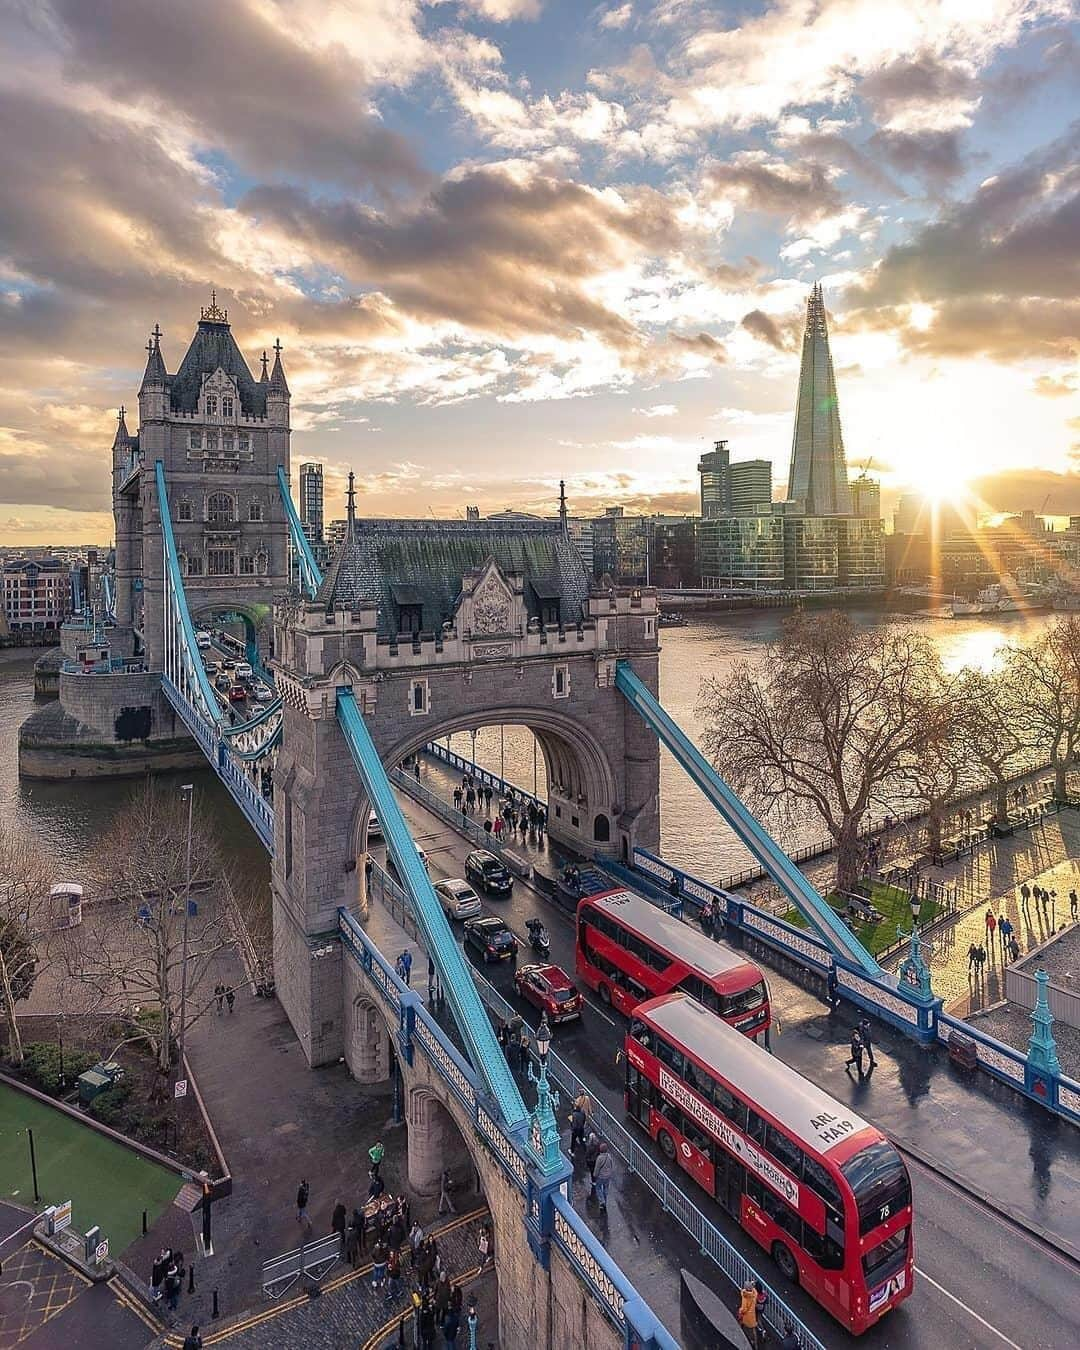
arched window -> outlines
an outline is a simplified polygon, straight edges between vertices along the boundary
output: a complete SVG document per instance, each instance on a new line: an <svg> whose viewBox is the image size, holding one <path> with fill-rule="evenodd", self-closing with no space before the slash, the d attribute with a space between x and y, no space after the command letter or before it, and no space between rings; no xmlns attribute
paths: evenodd
<svg viewBox="0 0 1080 1350"><path fill-rule="evenodd" d="M235 523L235 504L233 499L228 493L216 493L210 495L207 500L207 521L212 524Z"/></svg>
<svg viewBox="0 0 1080 1350"><path fill-rule="evenodd" d="M261 522L263 519L263 507L261 502L253 499L249 504L249 513L248 520L254 522Z"/></svg>
<svg viewBox="0 0 1080 1350"><path fill-rule="evenodd" d="M190 499L184 498L180 500L178 507L178 519L181 521L192 521L193 517L192 503Z"/></svg>
<svg viewBox="0 0 1080 1350"><path fill-rule="evenodd" d="M608 842L610 839L610 825L608 817L604 813L600 813L595 817L594 824L594 841L599 842Z"/></svg>

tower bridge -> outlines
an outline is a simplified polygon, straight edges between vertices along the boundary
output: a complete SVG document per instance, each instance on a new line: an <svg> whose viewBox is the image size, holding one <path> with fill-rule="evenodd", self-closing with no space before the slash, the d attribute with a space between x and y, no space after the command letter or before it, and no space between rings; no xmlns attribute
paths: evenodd
<svg viewBox="0 0 1080 1350"><path fill-rule="evenodd" d="M662 740L800 908L826 947L865 975L881 975L874 963L659 705L656 592L591 582L567 534L565 506L556 521L358 519L350 480L345 539L324 576L316 565L290 496L289 391L279 344L254 378L215 299L205 310L175 375L166 369L159 328L151 335L134 437L122 409L112 453L117 565L94 662L86 662L86 623L65 630L59 723L26 723L22 745L39 768L56 727L77 773L79 747L94 746L84 761L140 765L197 752L213 766L270 853L276 990L312 1067L344 1058L358 1081L374 1082L401 1068L408 1102L410 1182L423 1192L436 1186L444 1157L466 1152L482 1179L493 1217L500 1268L500 1340L507 1348L566 1345L668 1347L675 1344L572 1208L563 1189L570 1172L544 1085L532 1110L523 1101L399 808L386 772L427 743L457 730L511 722L532 728L547 767L549 834L574 852L623 865L659 845L659 746ZM467 1052L460 1055L368 936L363 864L373 807ZM246 722L231 726L206 675L194 620L223 613L242 617L248 654L274 685L276 697Z"/></svg>

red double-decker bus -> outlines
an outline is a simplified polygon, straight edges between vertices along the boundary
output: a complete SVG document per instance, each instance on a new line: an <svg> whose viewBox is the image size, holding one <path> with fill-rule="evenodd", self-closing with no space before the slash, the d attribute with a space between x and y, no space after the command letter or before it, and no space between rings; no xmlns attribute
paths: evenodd
<svg viewBox="0 0 1080 1350"><path fill-rule="evenodd" d="M753 1045L688 996L676 993L638 1005L626 1039L626 1107L634 1119L770 1253L783 1275L798 1283L854 1334L861 1334L911 1293L914 1274L911 1191L907 1170L897 1150L882 1133L783 1063Z"/></svg>
<svg viewBox="0 0 1080 1350"><path fill-rule="evenodd" d="M760 968L724 944L715 941L641 897L627 890L614 890L582 899L577 910L576 969L582 980L627 1017L641 1001L677 990L684 991L747 1036L765 1035L770 1025L768 990Z"/></svg>

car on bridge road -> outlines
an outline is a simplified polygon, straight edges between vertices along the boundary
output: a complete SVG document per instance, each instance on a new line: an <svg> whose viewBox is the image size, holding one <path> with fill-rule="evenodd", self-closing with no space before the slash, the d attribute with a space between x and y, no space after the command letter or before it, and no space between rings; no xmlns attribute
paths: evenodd
<svg viewBox="0 0 1080 1350"><path fill-rule="evenodd" d="M464 944L478 953L485 962L497 961L505 959L515 960L518 949L518 940L504 922L494 915L484 915L478 918L467 921L465 925Z"/></svg>
<svg viewBox="0 0 1080 1350"><path fill-rule="evenodd" d="M481 903L478 895L468 883L461 879L448 879L439 881L433 886L443 909L449 918L463 920L475 918L481 914Z"/></svg>
<svg viewBox="0 0 1080 1350"><path fill-rule="evenodd" d="M547 1014L549 1022L556 1023L580 1018L583 1002L582 997L570 978L559 966L550 964L529 964L521 967L515 972L514 979L519 995Z"/></svg>
<svg viewBox="0 0 1080 1350"><path fill-rule="evenodd" d="M493 854L486 850L479 849L471 852L466 858L464 866L465 876L477 888L490 894L510 896L513 886L513 877L503 863Z"/></svg>

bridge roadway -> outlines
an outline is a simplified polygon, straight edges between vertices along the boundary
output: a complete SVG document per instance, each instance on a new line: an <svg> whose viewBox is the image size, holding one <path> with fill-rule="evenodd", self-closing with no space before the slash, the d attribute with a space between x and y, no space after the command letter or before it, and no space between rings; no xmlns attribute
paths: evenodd
<svg viewBox="0 0 1080 1350"><path fill-rule="evenodd" d="M874 1350L969 1350L1060 1350L1076 1344L1080 1266L916 1161L909 1158L915 1199L917 1280L915 1294L861 1338L852 1338L801 1291L787 1287L767 1256L711 1198L673 1165L669 1169L694 1202L829 1347L858 1344ZM618 1194L605 1221L592 1215L593 1228L670 1329L679 1326L679 1267L684 1266L717 1288L725 1282L645 1188L631 1178L619 1177ZM555 1048L607 1108L622 1116L622 1076L614 1061L625 1029L621 1018L590 995L582 1022L557 1028ZM774 1009L784 1027L773 1048L807 1072L806 1041L821 1059L845 1056L841 1034L822 1031L828 1020L822 1003L799 986L769 969L768 978ZM518 879L510 900L485 898L485 909L502 915L523 940L528 917L543 917L552 939L551 960L574 972L572 921L530 885ZM432 877L463 876L463 859L472 846L431 812L401 792L398 796L417 842L428 852ZM993 1186L993 1169L1014 1154L1021 1171L1030 1166L1024 1138L1003 1137L988 1140L987 1190ZM510 965L483 968L498 990L535 1026L537 1011L516 997ZM872 1087L865 1092L851 1083L851 1095L862 1115L875 1119ZM890 1073L887 1036L877 1075ZM827 1081L821 1083L836 1094L835 1074ZM381 845L373 845L373 857L383 862ZM417 964L417 984L423 983L424 964Z"/></svg>

